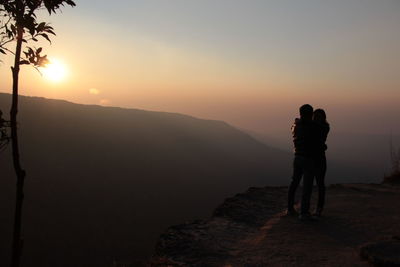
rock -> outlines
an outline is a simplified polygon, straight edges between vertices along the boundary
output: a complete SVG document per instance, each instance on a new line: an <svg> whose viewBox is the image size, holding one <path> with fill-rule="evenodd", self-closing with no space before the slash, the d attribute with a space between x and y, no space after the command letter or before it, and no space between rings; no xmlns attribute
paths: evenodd
<svg viewBox="0 0 400 267"><path fill-rule="evenodd" d="M184 224L169 227L159 238L152 261L151 266L220 266L220 263L233 256L238 249L236 242L257 231L259 227L275 214L283 210L286 204L287 189L283 187L265 187L263 188L250 188L246 192L227 199L215 210L211 218L204 220L199 220Z"/></svg>
<svg viewBox="0 0 400 267"><path fill-rule="evenodd" d="M213 216L225 218L240 223L244 223L250 226L259 227L263 225L268 218L285 208L285 202L282 202L282 196L286 197L286 188L282 187L273 187L259 188L251 187L247 192L240 194L228 199L214 211Z"/></svg>
<svg viewBox="0 0 400 267"><path fill-rule="evenodd" d="M283 216L287 203L287 189L283 187L250 188L245 192L227 199L215 210L210 218L170 227L159 239L150 266L161 267L205 267L238 266L245 267L278 266L345 266L366 266L371 263L377 266L400 266L400 217L398 213L400 200L400 188L390 185L368 184L342 184L328 187L329 200L325 216L315 223L304 223L292 216ZM387 240L362 245L369 240ZM363 261L355 252L358 248L360 256L370 262Z"/></svg>
<svg viewBox="0 0 400 267"><path fill-rule="evenodd" d="M375 266L389 267L396 266L400 266L400 241L398 238L394 238L391 240L381 241L367 244L362 246L360 249L360 256Z"/></svg>
<svg viewBox="0 0 400 267"><path fill-rule="evenodd" d="M400 185L400 173L396 173L394 174L393 174L389 176L385 177L383 183L385 184L396 185Z"/></svg>

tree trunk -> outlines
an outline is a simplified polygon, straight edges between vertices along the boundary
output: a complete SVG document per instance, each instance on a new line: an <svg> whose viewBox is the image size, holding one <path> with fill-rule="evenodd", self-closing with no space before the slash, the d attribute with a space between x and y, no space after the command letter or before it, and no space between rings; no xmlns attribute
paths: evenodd
<svg viewBox="0 0 400 267"><path fill-rule="evenodd" d="M14 220L12 251L12 256L11 267L18 267L20 264L23 240L21 237L22 215L22 207L24 195L23 190L25 176L25 172L20 164L19 151L17 128L18 99L18 85L20 65L20 61L22 46L23 32L23 28L17 25L17 41L15 55L15 61L12 70L13 83L12 88L12 104L10 112L11 135L12 151L14 169L17 177L16 190L16 202Z"/></svg>

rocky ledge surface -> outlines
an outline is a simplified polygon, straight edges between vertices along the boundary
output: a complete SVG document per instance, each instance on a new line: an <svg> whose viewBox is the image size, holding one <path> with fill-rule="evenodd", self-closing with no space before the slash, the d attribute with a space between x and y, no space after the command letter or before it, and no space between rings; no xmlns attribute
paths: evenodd
<svg viewBox="0 0 400 267"><path fill-rule="evenodd" d="M380 267L378 258L381 252L380 248L384 246L386 251L395 251L399 241L392 236L400 236L400 188L392 185L362 184L331 185L327 191L327 203L323 217L316 221L305 222L299 221L297 217L285 216L287 189L282 187L251 188L246 192L227 199L214 212L211 218L170 227L159 239L154 256L153 255L150 266L244 266L248 267L255 266L368 266L372 263ZM386 253L385 263L396 262L396 258Z"/></svg>

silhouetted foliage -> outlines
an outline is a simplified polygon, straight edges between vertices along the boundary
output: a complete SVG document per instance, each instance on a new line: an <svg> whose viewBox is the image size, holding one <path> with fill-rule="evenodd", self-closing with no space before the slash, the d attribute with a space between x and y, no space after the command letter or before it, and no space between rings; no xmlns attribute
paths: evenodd
<svg viewBox="0 0 400 267"><path fill-rule="evenodd" d="M390 150L391 161L392 169L392 174L395 174L400 175L400 149L396 149L391 141Z"/></svg>
<svg viewBox="0 0 400 267"><path fill-rule="evenodd" d="M49 23L37 21L37 13L41 10L46 9L50 15L65 5L76 6L72 0L0 0L0 16L1 20L0 27L0 53L3 54L11 53L14 57L14 65L11 67L13 84L12 87L12 104L10 112L11 139L13 159L13 163L17 179L16 205L14 223L12 261L11 266L19 266L22 247L21 232L23 193L24 180L26 174L20 163L17 127L18 99L18 86L20 65L31 65L35 67L42 67L49 63L46 55L42 55L43 49L29 46L30 43L38 42L41 37L51 43L50 35L55 35L53 27ZM15 49L8 48L10 44L15 44Z"/></svg>
<svg viewBox="0 0 400 267"><path fill-rule="evenodd" d="M1 110L0 111L0 152L1 152L5 149L8 144L10 140L9 134L8 133L9 121L6 121L2 116L3 114Z"/></svg>
<svg viewBox="0 0 400 267"><path fill-rule="evenodd" d="M37 22L36 12L44 8L47 9L49 14L55 13L60 7L66 5L75 6L74 2L70 0L30 0L20 1L0 0L0 15L2 19L0 23L0 53L5 54L9 52L17 56L16 51L13 51L7 48L7 44L8 44L14 41L20 41L27 44L31 42L38 42L40 38L44 38L51 43L50 35L55 35L54 28L45 22ZM41 53L43 49L41 47L37 48L27 46L19 62L20 65L31 64L36 67L45 66L48 62L47 55L42 56Z"/></svg>
<svg viewBox="0 0 400 267"><path fill-rule="evenodd" d="M396 148L394 145L392 139L390 142L390 147L391 167L391 174L388 176L384 177L384 183L395 184L400 184L400 148Z"/></svg>
<svg viewBox="0 0 400 267"><path fill-rule="evenodd" d="M390 152L391 168L391 172L389 175L385 175L383 181L383 183L392 184L400 184L400 148L396 148L393 142L392 137L390 140Z"/></svg>

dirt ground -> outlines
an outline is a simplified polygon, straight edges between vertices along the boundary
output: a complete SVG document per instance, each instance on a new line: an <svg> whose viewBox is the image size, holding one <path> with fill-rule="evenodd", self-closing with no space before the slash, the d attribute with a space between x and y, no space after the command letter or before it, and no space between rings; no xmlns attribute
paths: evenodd
<svg viewBox="0 0 400 267"><path fill-rule="evenodd" d="M285 215L284 209L287 197L286 189L278 188L254 188L225 201L217 210L210 220L173 227L163 238L152 266L208 266L231 267L284 266L372 266L359 256L359 247L366 243L389 239L395 236L400 236L400 187L372 184L342 184L330 186L327 190L326 206L322 217L316 221L301 222L297 217ZM250 224L248 218L260 221L256 226ZM316 192L314 191L312 203L316 203ZM266 216L266 211L271 212Z"/></svg>
<svg viewBox="0 0 400 267"><path fill-rule="evenodd" d="M266 222L264 226L256 233L237 243L243 249L238 250L235 256L224 263L225 266L370 266L369 263L360 258L358 248L363 244L389 238L400 235L400 188L381 185L339 185L330 187L327 192L326 208L323 216L318 221L302 222L296 217L285 216L284 213L277 214Z"/></svg>

